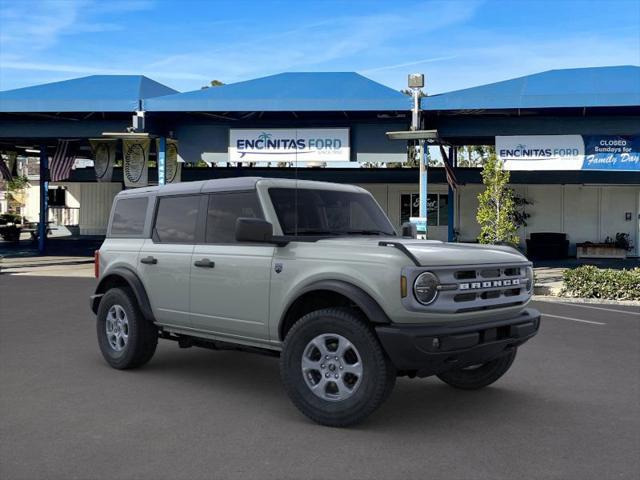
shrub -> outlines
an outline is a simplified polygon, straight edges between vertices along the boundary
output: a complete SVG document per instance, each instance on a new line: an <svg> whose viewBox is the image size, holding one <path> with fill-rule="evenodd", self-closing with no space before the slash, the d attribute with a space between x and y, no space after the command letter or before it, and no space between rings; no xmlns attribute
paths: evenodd
<svg viewBox="0 0 640 480"><path fill-rule="evenodd" d="M640 300L640 268L616 270L612 269L601 269L594 266L582 266L577 268L565 270L563 275L564 285L560 295L587 298L597 298L619 300Z"/></svg>

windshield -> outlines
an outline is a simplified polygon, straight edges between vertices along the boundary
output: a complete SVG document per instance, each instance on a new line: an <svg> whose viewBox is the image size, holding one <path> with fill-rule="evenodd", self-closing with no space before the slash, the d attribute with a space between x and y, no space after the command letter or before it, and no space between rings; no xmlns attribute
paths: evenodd
<svg viewBox="0 0 640 480"><path fill-rule="evenodd" d="M356 192L312 189L270 188L269 193L284 235L379 235L395 235L395 231L384 213L369 194Z"/></svg>

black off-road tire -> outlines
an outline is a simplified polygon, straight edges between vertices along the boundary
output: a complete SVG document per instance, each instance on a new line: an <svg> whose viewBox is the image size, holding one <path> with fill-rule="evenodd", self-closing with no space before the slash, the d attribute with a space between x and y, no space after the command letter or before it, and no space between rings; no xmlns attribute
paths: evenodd
<svg viewBox="0 0 640 480"><path fill-rule="evenodd" d="M296 322L286 336L280 360L280 372L285 389L295 406L306 416L319 424L335 427L346 427L361 422L378 408L390 394L395 384L396 372L367 321L358 312L348 308L326 308L309 313ZM326 400L315 395L311 390L303 376L301 364L303 353L311 340L322 334L336 334L344 337L356 348L362 359L363 372L361 383L349 398L337 401Z"/></svg>
<svg viewBox="0 0 640 480"><path fill-rule="evenodd" d="M487 386L493 383L503 376L510 368L516 356L517 348L513 348L507 353L475 368L466 368L449 371L436 375L439 379L451 386L459 389L470 390L476 390Z"/></svg>
<svg viewBox="0 0 640 480"><path fill-rule="evenodd" d="M130 369L139 367L147 363L155 353L158 341L158 332L156 326L151 322L144 318L138 306L134 295L128 288L112 288L105 293L100 302L97 315L97 334L99 346L103 356L110 366L117 369ZM106 331L107 314L113 305L119 305L124 309L128 322L128 339L125 347L121 351L116 351L109 342Z"/></svg>

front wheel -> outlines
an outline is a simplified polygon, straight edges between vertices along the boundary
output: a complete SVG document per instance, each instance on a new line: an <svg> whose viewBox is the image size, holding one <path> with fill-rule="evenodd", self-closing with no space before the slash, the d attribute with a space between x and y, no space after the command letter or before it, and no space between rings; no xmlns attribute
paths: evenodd
<svg viewBox="0 0 640 480"><path fill-rule="evenodd" d="M395 383L396 373L372 330L355 311L344 308L328 308L309 313L297 322L287 334L283 347L280 366L283 384L291 400L302 413L319 424L337 427L345 427L360 422L378 408L391 392Z"/></svg>
<svg viewBox="0 0 640 480"><path fill-rule="evenodd" d="M439 379L453 387L461 389L470 390L480 389L493 383L503 376L510 368L516 356L517 348L512 348L509 352L488 362L482 364L470 366L442 373L437 375Z"/></svg>

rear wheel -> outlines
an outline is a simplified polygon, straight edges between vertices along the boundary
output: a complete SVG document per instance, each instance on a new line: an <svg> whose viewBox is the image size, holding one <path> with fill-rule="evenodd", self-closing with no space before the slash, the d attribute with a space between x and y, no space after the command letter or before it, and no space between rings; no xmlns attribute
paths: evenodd
<svg viewBox="0 0 640 480"><path fill-rule="evenodd" d="M480 389L493 383L503 376L510 368L516 356L517 348L513 348L507 353L486 363L466 367L442 373L437 375L440 380L456 388L468 390Z"/></svg>
<svg viewBox="0 0 640 480"><path fill-rule="evenodd" d="M360 422L374 411L388 397L395 383L396 373L374 334L364 319L352 310L345 308L328 308L309 313L297 322L288 333L285 340L281 357L281 376L288 395L299 410L309 418L320 424L338 427L344 427Z"/></svg>
<svg viewBox="0 0 640 480"><path fill-rule="evenodd" d="M138 307L134 296L129 289L119 288L114 288L107 291L100 302L97 317L97 333L99 345L104 358L115 369L126 369L135 368L143 365L151 359L157 347L158 337L157 328L143 316Z"/></svg>

